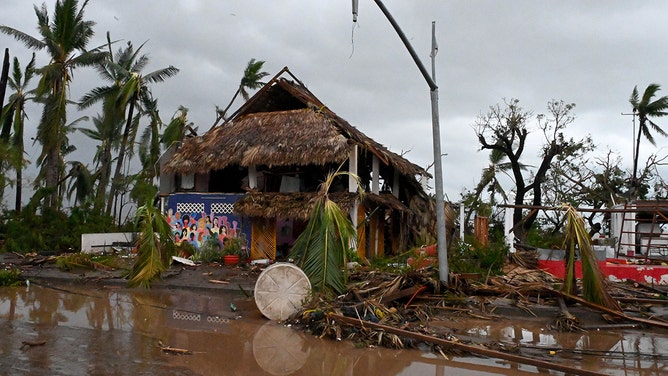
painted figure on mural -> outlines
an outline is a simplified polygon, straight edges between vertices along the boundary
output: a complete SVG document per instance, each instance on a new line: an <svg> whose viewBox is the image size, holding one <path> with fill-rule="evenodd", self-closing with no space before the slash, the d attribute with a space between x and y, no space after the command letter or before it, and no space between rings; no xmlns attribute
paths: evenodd
<svg viewBox="0 0 668 376"><path fill-rule="evenodd" d="M195 232L191 232L189 236L189 243L197 250L199 249L199 245L197 241Z"/></svg>
<svg viewBox="0 0 668 376"><path fill-rule="evenodd" d="M220 229L218 225L218 218L214 217L212 223L211 233L212 233L217 235L220 231Z"/></svg>

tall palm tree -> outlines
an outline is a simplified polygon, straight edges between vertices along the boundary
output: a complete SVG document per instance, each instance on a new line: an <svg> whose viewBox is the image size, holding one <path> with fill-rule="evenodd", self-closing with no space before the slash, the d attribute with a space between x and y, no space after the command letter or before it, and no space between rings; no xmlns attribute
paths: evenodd
<svg viewBox="0 0 668 376"><path fill-rule="evenodd" d="M250 96L247 90L248 89L256 90L266 84L260 80L270 74L269 73L261 71L265 62L266 61L256 61L253 57L248 63L245 69L238 88L237 89L231 100L226 107L222 111L216 106L217 117L212 127L215 127L222 120L227 119L227 112L237 98L240 93L246 102Z"/></svg>
<svg viewBox="0 0 668 376"><path fill-rule="evenodd" d="M24 135L25 121L27 118L25 107L26 102L34 99L34 89L30 90L28 86L33 76L35 67L35 54L33 53L30 61L22 72L18 59L14 58L12 66L12 73L8 80L9 87L15 92L9 98L8 103L3 111L3 123L2 130L0 131L2 142L8 142L10 148L8 157L10 164L14 167L16 174L16 189L15 210L17 213L21 211L22 193L22 186L23 182L22 175L23 167L27 163L24 157ZM9 134L13 128L11 136Z"/></svg>
<svg viewBox="0 0 668 376"><path fill-rule="evenodd" d="M152 200L159 189L155 184L155 177L159 175L159 170L156 166L160 157L161 151L161 139L160 130L163 125L158 109L158 100L151 97L145 96L142 99L142 108L143 112L150 120L149 124L140 137L139 148L139 158L142 166L141 170L135 177L135 182L131 192L131 196L138 204Z"/></svg>
<svg viewBox="0 0 668 376"><path fill-rule="evenodd" d="M93 140L99 142L94 158L95 168L95 179L98 183L95 193L94 207L100 212L104 209L106 189L109 181L111 166L113 161L112 152L113 147L118 144L119 136L119 130L123 121L112 121L113 116L108 112L104 112L103 114L94 116L92 120L94 127L93 129L85 128L78 128L78 130Z"/></svg>
<svg viewBox="0 0 668 376"><path fill-rule="evenodd" d="M39 51L45 49L50 56L49 64L36 70L42 76L36 93L45 104L37 131L37 140L42 146L42 150L37 160L42 168L35 182L36 187L44 180L46 188L52 190L46 202L47 207L59 208L57 185L64 170L61 149L66 141L66 109L68 101L69 87L74 69L94 65L104 58L106 53L95 49L88 51L87 46L94 34L93 27L95 22L84 20L84 13L88 0L84 1L80 8L78 0L58 0L55 5L53 21L49 17L45 3L41 8L34 7L38 22L39 39L7 26L0 26L0 32L7 34L24 43L28 48Z"/></svg>
<svg viewBox="0 0 668 376"><path fill-rule="evenodd" d="M141 75L141 71L149 62L148 55L139 55L144 43L135 50L131 42L128 42L124 49L119 49L116 54L98 65L98 71L103 79L112 82L107 86L95 88L81 99L80 107L85 108L99 101L103 101L105 110L112 113L111 121L117 122L119 115L123 118L125 122L119 146L115 169L111 181L111 187L107 200L106 212L110 214L115 197L122 183L122 170L125 160L125 155L134 153L134 142L136 137L141 111L135 114L135 107L140 107L142 101L150 101L151 97L148 84L161 82L170 77L174 76L179 70L172 66ZM108 180L99 183L105 190ZM111 49L111 41L107 35L109 49ZM100 174L102 179L106 179L104 175Z"/></svg>
<svg viewBox="0 0 668 376"><path fill-rule="evenodd" d="M631 198L635 198L639 184L637 174L639 154L640 140L643 135L652 145L656 145L654 138L651 132L652 130L663 136L668 135L665 131L649 118L668 116L668 96L664 96L657 99L654 99L660 89L660 85L656 84L650 84L643 93L642 98L640 98L637 86L635 86L630 97L629 101L633 108L633 112L638 116L639 122L639 127L635 143L635 149L633 165L633 174L631 182Z"/></svg>

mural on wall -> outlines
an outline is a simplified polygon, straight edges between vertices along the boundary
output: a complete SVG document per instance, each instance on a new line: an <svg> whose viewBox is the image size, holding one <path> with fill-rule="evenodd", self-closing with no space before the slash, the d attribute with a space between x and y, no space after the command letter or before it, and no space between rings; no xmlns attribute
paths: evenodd
<svg viewBox="0 0 668 376"><path fill-rule="evenodd" d="M190 243L197 251L211 239L216 239L222 250L226 238L240 238L243 245L247 246L249 238L247 231L243 228L241 218L233 214L232 209L233 203L243 196L238 194L174 194L169 197L167 208L167 220L173 231L175 242L179 244L185 241Z"/></svg>

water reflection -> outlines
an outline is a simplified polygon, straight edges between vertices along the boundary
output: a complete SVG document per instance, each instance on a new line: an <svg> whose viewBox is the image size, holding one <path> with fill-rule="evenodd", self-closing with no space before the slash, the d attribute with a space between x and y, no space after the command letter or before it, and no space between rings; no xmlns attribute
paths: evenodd
<svg viewBox="0 0 668 376"><path fill-rule="evenodd" d="M0 331L4 334L0 346L0 373L11 375L132 375L136 374L205 375L384 375L497 375L554 374L547 371L491 359L471 358L444 359L431 353L412 350L399 351L380 348L355 348L349 341L338 342L317 338L263 319L252 301L235 292L212 294L198 291L172 290L138 290L70 285L58 287L45 287L33 285L29 288L0 288ZM646 353L667 354L666 337L650 337L641 332L607 333L545 333L529 322L515 323L498 322L459 328L471 336L481 336L537 348L539 353L548 348L567 347L584 351L559 354L560 361L574 359L587 368L608 374L648 375L667 371L665 358L637 356ZM160 349L159 344L192 351L192 355L169 355ZM23 342L47 341L44 346L22 348ZM606 353L621 356L601 358Z"/></svg>

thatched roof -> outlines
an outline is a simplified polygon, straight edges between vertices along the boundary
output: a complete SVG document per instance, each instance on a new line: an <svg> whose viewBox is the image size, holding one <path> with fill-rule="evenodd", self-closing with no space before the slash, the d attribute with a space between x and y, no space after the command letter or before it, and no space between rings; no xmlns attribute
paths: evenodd
<svg viewBox="0 0 668 376"><path fill-rule="evenodd" d="M303 220L307 220L317 194L316 192L285 193L249 192L234 204L234 212L237 214L250 217L271 218L282 217ZM391 194L364 194L364 201L365 205L370 207L379 206L390 208L397 211L409 212L410 210ZM357 193L340 192L329 194L329 198L340 206L343 211L350 211L353 207L358 197Z"/></svg>
<svg viewBox="0 0 668 376"><path fill-rule="evenodd" d="M413 177L420 174L430 176L425 170L394 153L365 135L329 109L285 68L232 115L231 120L211 130L204 135L184 140L182 146L165 166L166 172L187 173L204 173L236 164L245 167L252 165L278 166L341 163L348 158L349 144L355 144L375 155L385 164L390 165L404 175ZM295 82L279 77L286 72L292 76Z"/></svg>
<svg viewBox="0 0 668 376"><path fill-rule="evenodd" d="M289 165L340 163L347 159L349 148L346 138L341 134L328 116L312 109L305 108L296 110L255 113L241 116L223 126L217 127L205 135L185 142L168 165L177 172L195 172L204 173L210 170L219 170L231 165L249 166L254 165L280 166Z"/></svg>

